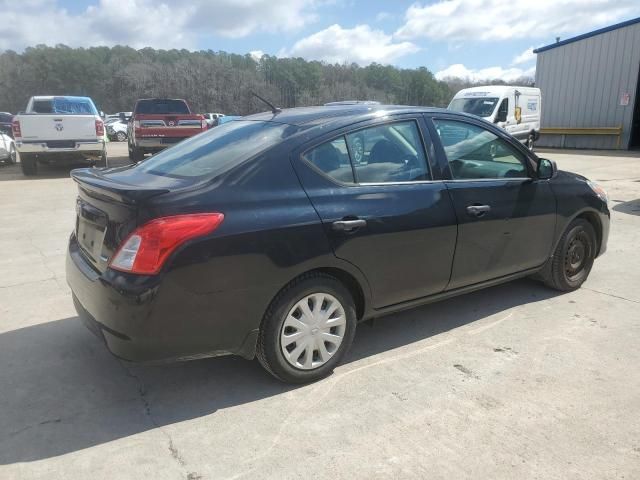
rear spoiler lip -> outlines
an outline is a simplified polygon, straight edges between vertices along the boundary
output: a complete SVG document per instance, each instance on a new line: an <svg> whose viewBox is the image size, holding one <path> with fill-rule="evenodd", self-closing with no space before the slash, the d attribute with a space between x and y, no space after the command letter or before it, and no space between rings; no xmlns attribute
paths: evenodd
<svg viewBox="0 0 640 480"><path fill-rule="evenodd" d="M99 196L106 197L124 203L135 204L156 196L170 192L170 190L165 188L152 188L141 186L137 186L121 182L117 182L110 179L106 179L101 173L101 171L93 168L72 169L71 174L72 179L84 190L89 194L93 193Z"/></svg>

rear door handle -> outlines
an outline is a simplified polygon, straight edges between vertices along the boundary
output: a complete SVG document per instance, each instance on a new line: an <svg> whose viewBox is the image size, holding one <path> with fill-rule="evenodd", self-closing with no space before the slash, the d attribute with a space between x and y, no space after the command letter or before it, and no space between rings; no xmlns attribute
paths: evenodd
<svg viewBox="0 0 640 480"><path fill-rule="evenodd" d="M472 216L480 217L484 215L492 209L489 205L483 205L475 204L466 207L466 210L469 215L474 215Z"/></svg>
<svg viewBox="0 0 640 480"><path fill-rule="evenodd" d="M351 220L342 220L336 221L332 223L332 230L340 232L351 232L366 226L367 222L363 219L355 219Z"/></svg>

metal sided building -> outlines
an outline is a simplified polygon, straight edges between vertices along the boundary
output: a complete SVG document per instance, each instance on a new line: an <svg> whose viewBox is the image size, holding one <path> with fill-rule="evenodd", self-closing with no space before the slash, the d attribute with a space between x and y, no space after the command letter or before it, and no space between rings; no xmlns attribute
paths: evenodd
<svg viewBox="0 0 640 480"><path fill-rule="evenodd" d="M533 50L537 54L536 85L542 92L542 113L541 138L537 141L538 146L592 149L627 149L640 147L640 17Z"/></svg>

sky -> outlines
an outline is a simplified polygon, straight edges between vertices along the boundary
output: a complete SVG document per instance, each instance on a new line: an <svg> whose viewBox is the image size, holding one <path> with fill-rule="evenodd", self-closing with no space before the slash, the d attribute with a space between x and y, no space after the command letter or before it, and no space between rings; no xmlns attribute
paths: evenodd
<svg viewBox="0 0 640 480"><path fill-rule="evenodd" d="M363 66L374 62L407 68L426 67L440 78L454 76L478 80L493 78L512 80L524 75L535 76L535 56L531 49L555 42L556 36L564 39L619 22L640 16L640 0L435 0L419 2L396 0L134 0L0 0L0 51L8 49L22 51L26 46L64 44L74 47L125 45L166 49L221 50L259 57L262 53L284 57L292 56L331 62L355 62Z"/></svg>

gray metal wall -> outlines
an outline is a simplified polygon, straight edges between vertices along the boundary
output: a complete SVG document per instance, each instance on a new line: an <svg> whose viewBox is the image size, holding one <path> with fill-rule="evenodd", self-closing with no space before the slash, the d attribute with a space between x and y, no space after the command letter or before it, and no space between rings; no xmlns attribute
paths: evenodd
<svg viewBox="0 0 640 480"><path fill-rule="evenodd" d="M619 148L628 148L634 107L636 97L640 92L636 92L640 62L640 23L632 25L574 42L542 52L537 54L536 84L542 91L542 128L555 127L573 128L582 127L612 127L623 126L623 134ZM543 135L537 143L541 146L575 148L605 149L615 148L616 138L612 136L575 136ZM631 96L629 106L620 106L620 95L627 91Z"/></svg>

